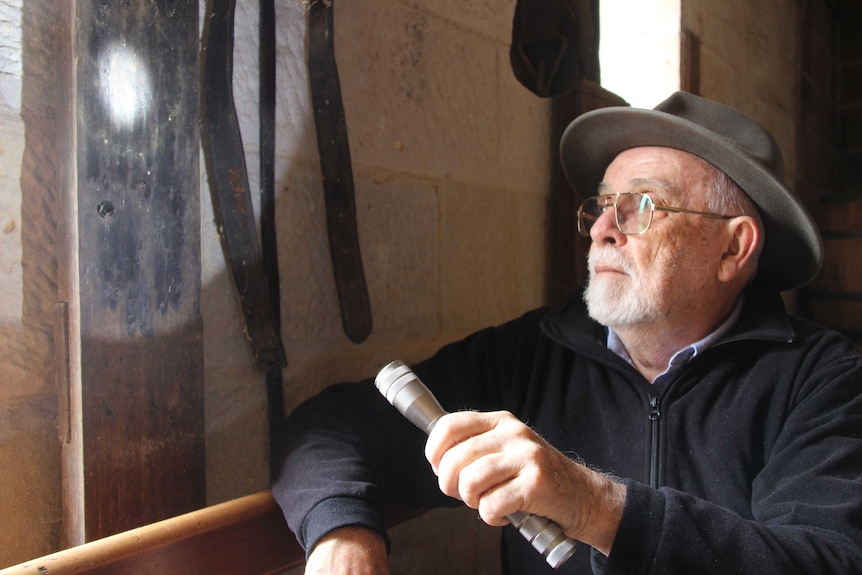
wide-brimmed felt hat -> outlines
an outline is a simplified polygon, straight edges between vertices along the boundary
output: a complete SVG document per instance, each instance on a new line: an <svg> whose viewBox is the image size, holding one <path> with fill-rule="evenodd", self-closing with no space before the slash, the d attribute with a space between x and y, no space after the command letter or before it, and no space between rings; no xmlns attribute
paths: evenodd
<svg viewBox="0 0 862 575"><path fill-rule="evenodd" d="M684 92L676 92L652 110L626 107L612 107L595 110L577 117L568 127L562 136L560 151L563 168L568 180L582 197L594 195L607 167L620 152L634 147L655 146L675 148L695 155L711 163L730 177L747 194L757 207L764 222L765 240L758 267L758 281L784 291L804 286L815 277L822 264L823 246L820 234L808 210L784 183L784 160L777 143L768 131L753 119L727 106Z"/></svg>

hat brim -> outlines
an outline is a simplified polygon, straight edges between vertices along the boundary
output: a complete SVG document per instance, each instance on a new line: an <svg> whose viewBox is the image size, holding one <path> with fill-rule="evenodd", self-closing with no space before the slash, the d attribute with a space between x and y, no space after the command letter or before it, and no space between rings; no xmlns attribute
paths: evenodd
<svg viewBox="0 0 862 575"><path fill-rule="evenodd" d="M712 131L686 119L658 111L624 107L609 107L589 112L575 119L563 134L560 146L561 161L566 177L581 197L594 195L607 167L619 153L633 147L654 146L674 148L693 154L711 163L726 174L745 191L758 208L765 227L765 242L758 266L758 281L765 282L780 290L796 289L806 284L816 276L822 264L823 246L821 237L810 213L783 183L729 140Z"/></svg>

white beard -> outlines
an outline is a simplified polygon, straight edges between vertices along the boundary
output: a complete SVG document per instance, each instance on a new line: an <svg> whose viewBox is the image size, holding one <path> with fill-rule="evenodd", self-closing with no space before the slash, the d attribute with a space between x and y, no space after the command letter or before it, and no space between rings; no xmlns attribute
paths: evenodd
<svg viewBox="0 0 862 575"><path fill-rule="evenodd" d="M665 304L669 287L663 283L672 276L671 272L675 262L664 262L648 272L640 269L625 258L615 248L606 248L601 250L591 249L588 260L590 275L584 295L589 315L596 321L603 325L616 328L653 322L666 315ZM595 275L596 264L608 265L623 271L626 275L612 274Z"/></svg>

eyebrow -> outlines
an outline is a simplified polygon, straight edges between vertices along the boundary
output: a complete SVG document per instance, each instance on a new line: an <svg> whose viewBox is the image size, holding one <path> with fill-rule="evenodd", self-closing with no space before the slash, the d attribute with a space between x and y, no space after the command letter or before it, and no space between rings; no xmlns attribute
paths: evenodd
<svg viewBox="0 0 862 575"><path fill-rule="evenodd" d="M680 189L669 181L664 179L654 178L634 178L628 182L628 188L638 188L644 186L655 188L659 188L663 194L677 198L681 197ZM614 193L610 185L604 182L599 182L597 193L600 195L603 193Z"/></svg>

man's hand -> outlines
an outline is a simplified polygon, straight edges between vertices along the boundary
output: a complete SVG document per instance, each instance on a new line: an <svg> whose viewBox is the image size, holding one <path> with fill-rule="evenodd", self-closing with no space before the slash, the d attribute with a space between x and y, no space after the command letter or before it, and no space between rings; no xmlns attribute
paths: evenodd
<svg viewBox="0 0 862 575"><path fill-rule="evenodd" d="M373 531L359 527L343 527L330 532L319 541L309 556L305 570L305 575L389 575L389 569L385 542L381 536Z"/></svg>
<svg viewBox="0 0 862 575"><path fill-rule="evenodd" d="M567 536L590 545L606 555L610 552L621 519L626 493L625 486L566 457L508 412L459 412L446 415L439 420L429 437L426 447L426 456L438 477L441 490L448 495L462 500L470 507L478 510L481 518L490 525L500 526L508 523L506 516L519 510L549 518L557 523Z"/></svg>

